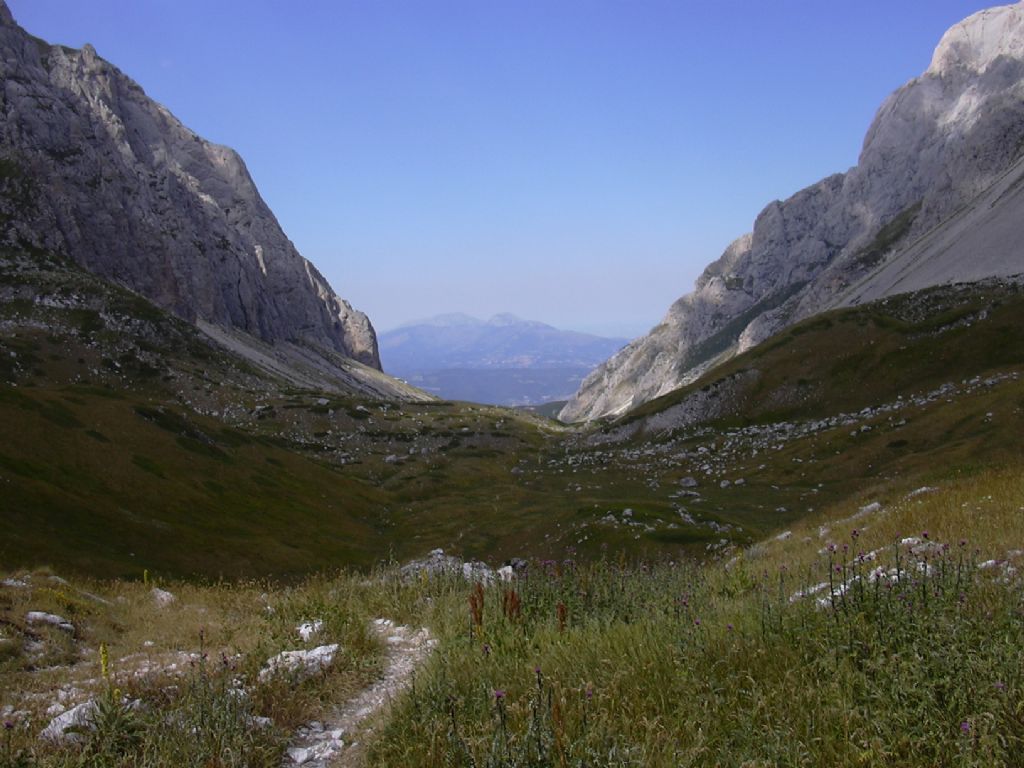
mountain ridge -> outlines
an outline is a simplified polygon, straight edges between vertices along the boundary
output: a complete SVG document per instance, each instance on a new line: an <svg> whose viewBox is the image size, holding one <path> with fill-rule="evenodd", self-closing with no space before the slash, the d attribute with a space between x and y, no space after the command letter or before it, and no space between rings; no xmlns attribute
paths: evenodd
<svg viewBox="0 0 1024 768"><path fill-rule="evenodd" d="M963 253L965 239L1000 253L969 275L973 279L1024 273L1024 252L1020 243L986 241L982 199L987 193L999 206L1000 228L1013 232L1024 207L1018 182L1024 171L1018 163L1024 143L1024 2L980 12L954 26L941 38L929 69L884 100L866 136L858 164L845 173L829 176L782 201L773 201L758 215L752 232L739 237L697 279L694 291L674 302L661 324L597 368L559 415L565 421L581 421L619 414L694 380L716 363L755 345L787 326L834 306L857 301L856 289L900 255L931 232L934 249L904 262L901 277L864 295L877 296L960 280L959 264L950 259L930 272L922 266L938 252ZM944 238L934 232L958 215L968 228ZM908 284L911 272L920 279Z"/></svg>
<svg viewBox="0 0 1024 768"><path fill-rule="evenodd" d="M0 109L5 117L0 125L0 244L65 255L94 274L127 287L195 325L248 334L254 345L269 344L285 357L319 349L328 370L332 356L342 356L379 371L380 363L375 331L369 319L336 293L313 264L301 256L263 200L241 157L232 149L206 141L145 94L145 90L86 44L79 50L46 43L18 26L5 2L0 0Z"/></svg>

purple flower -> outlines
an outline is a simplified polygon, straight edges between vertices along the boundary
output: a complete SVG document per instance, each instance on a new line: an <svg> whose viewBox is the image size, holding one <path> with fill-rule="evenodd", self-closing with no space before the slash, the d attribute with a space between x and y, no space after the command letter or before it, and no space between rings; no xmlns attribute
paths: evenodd
<svg viewBox="0 0 1024 768"><path fill-rule="evenodd" d="M4 721L3 725L4 729L9 731L14 729L15 726L13 722L9 720L4 720Z"/></svg>
<svg viewBox="0 0 1024 768"><path fill-rule="evenodd" d="M1001 691L1005 690L1006 686L1002 681L997 681L994 685L994 686L997 690Z"/></svg>
<svg viewBox="0 0 1024 768"><path fill-rule="evenodd" d="M483 652L485 656L489 656L491 652L491 648L490 645L485 643L483 646Z"/></svg>
<svg viewBox="0 0 1024 768"><path fill-rule="evenodd" d="M966 720L960 723L960 728L961 732L966 734L970 732L971 728L970 723Z"/></svg>
<svg viewBox="0 0 1024 768"><path fill-rule="evenodd" d="M734 629L734 627L732 623L728 623L730 624L727 624L727 631L732 632Z"/></svg>
<svg viewBox="0 0 1024 768"><path fill-rule="evenodd" d="M587 700L591 700L593 696L593 691L592 687L588 686L585 692L585 696Z"/></svg>
<svg viewBox="0 0 1024 768"><path fill-rule="evenodd" d="M927 540L928 538L929 540L929 533L927 530L922 532L922 537Z"/></svg>
<svg viewBox="0 0 1024 768"><path fill-rule="evenodd" d="M700 618L696 618L694 621L695 626L699 626L698 627L701 625L701 621Z"/></svg>
<svg viewBox="0 0 1024 768"><path fill-rule="evenodd" d="M495 698L498 702L505 698L505 691L497 688L494 692Z"/></svg>

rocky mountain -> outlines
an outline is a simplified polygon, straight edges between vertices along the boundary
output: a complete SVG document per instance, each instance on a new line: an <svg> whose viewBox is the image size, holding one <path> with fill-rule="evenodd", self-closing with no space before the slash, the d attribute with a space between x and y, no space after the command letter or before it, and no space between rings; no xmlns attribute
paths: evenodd
<svg viewBox="0 0 1024 768"><path fill-rule="evenodd" d="M258 360L267 358L267 344L280 367L295 361L311 364L327 377L342 367L351 379L353 360L375 370L380 368L375 332L368 318L338 296L317 269L299 254L260 195L240 156L229 148L210 143L193 132L87 44L80 51L45 43L22 30L0 0L0 235L0 244L49 252L68 257L95 274L133 290ZM378 374L370 391L392 394Z"/></svg>
<svg viewBox="0 0 1024 768"><path fill-rule="evenodd" d="M559 416L565 421L578 421L616 414L691 382L714 364L755 345L781 329L824 310L944 284L1020 275L1024 266L1024 2L982 11L951 28L942 38L927 70L892 94L881 106L868 132L857 165L846 173L833 175L783 201L772 202L758 215L752 232L737 239L697 280L695 290L676 301L658 326L593 371Z"/></svg>
<svg viewBox="0 0 1024 768"><path fill-rule="evenodd" d="M381 354L386 371L443 398L506 405L530 405L568 398L592 369L623 346L628 341L559 329L541 322L525 320L508 313L496 315L486 321L463 314L448 314L400 327L380 335Z"/></svg>

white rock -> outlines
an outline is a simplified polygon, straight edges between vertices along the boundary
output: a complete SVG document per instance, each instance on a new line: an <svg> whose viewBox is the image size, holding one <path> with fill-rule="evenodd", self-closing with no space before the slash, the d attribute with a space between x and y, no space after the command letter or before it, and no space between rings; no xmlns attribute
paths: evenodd
<svg viewBox="0 0 1024 768"><path fill-rule="evenodd" d="M332 663L339 648L338 644L322 645L310 650L302 650L284 651L269 659L259 674L259 680L264 681L276 675L281 674L292 676L300 680L309 678L329 667Z"/></svg>
<svg viewBox="0 0 1024 768"><path fill-rule="evenodd" d="M70 633L74 633L75 629L71 622L58 615L39 611L31 611L26 614L25 619L28 624L44 624L56 627L61 630Z"/></svg>
<svg viewBox="0 0 1024 768"><path fill-rule="evenodd" d="M151 594L156 604L160 607L166 607L176 602L177 599L175 595L168 591L155 587L151 590Z"/></svg>
<svg viewBox="0 0 1024 768"><path fill-rule="evenodd" d="M321 631L323 624L323 620L317 619L310 622L305 622L299 625L296 630L300 637L304 642L308 642L313 635L317 634Z"/></svg>
<svg viewBox="0 0 1024 768"><path fill-rule="evenodd" d="M97 708L96 701L90 700L70 709L53 719L40 734L41 739L59 743L74 742L82 740L82 735L74 732L68 733L66 729L73 728L90 727Z"/></svg>

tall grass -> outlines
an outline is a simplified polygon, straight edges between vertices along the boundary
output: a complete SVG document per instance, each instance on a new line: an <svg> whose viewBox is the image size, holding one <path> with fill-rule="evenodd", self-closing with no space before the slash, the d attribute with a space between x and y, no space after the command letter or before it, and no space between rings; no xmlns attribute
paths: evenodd
<svg viewBox="0 0 1024 768"><path fill-rule="evenodd" d="M74 639L48 631L34 656L9 652L0 662L0 704L26 711L0 741L0 766L157 765L276 765L296 726L328 714L380 673L383 652L366 627L377 615L431 629L441 643L366 742L370 766L623 766L1018 765L1024 750L1024 631L1019 574L1024 559L1024 481L1017 470L983 472L917 496L882 498L878 507L841 506L725 563L641 562L610 555L597 561L535 560L512 582L477 586L453 575L404 579L395 568L365 576L346 574L313 577L300 584L164 584L179 600L160 609L144 583L59 584L44 573L28 574L31 588L0 590L5 630L28 631L20 619L29 608L63 612L77 624ZM308 645L338 641L343 649L333 670L308 682L257 680L262 661L282 649L300 647L295 626L318 617L325 627ZM55 688L74 684L101 704L78 744L58 748L37 741ZM182 650L193 654L180 672L135 674L143 658L163 662ZM102 675L97 650L101 642L110 649L110 674Z"/></svg>
<svg viewBox="0 0 1024 768"><path fill-rule="evenodd" d="M837 525L822 537L814 524L728 563L704 568L682 563L637 564L607 560L582 566L571 561L536 563L515 585L520 613L509 617L506 584L484 590L482 621L470 621L468 585L443 632L442 650L394 715L371 755L371 765L477 766L882 765L1017 765L1024 750L1024 627L1013 549L1021 544L1024 485L1017 474L992 472L940 491L898 501ZM855 509L832 510L830 518L851 517Z"/></svg>

